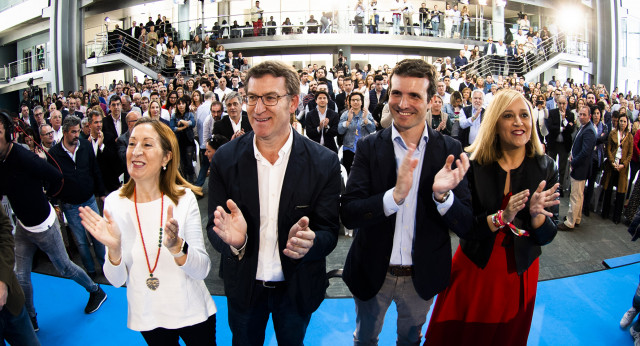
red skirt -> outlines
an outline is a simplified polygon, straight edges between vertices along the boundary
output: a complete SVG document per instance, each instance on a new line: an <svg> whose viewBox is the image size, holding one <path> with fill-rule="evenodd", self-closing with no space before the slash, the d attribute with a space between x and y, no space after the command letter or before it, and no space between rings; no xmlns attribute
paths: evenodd
<svg viewBox="0 0 640 346"><path fill-rule="evenodd" d="M482 269L477 266L458 248L453 258L451 280L447 289L438 295L426 335L425 345L526 345L530 329L535 302L539 270L539 262L537 258L521 276L517 274L513 247L512 236L501 229L496 236L491 256L486 267Z"/></svg>

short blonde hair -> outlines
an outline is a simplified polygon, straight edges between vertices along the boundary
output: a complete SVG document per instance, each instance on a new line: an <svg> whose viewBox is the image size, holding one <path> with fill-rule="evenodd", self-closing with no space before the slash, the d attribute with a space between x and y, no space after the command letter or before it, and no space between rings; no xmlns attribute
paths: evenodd
<svg viewBox="0 0 640 346"><path fill-rule="evenodd" d="M530 157L544 154L544 150L539 138L536 127L537 119L535 119L532 111L533 107L522 94L517 91L509 89L504 89L496 94L489 105L485 113L477 136L472 144L465 149L465 151L471 153L470 159L475 160L482 165L488 164L496 161L502 157L502 150L499 138L497 134L497 124L501 116L510 105L518 99L522 100L526 104L532 124L531 129L531 137L526 145L526 155Z"/></svg>

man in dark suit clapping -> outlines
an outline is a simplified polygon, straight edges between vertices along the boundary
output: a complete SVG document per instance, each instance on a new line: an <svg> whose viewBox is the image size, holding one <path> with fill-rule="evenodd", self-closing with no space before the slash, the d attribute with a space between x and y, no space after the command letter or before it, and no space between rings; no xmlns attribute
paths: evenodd
<svg viewBox="0 0 640 346"><path fill-rule="evenodd" d="M232 140L248 132L252 131L252 128L248 118L242 115L242 98L238 92L230 92L225 99L225 104L227 112L227 116L214 123L213 134L217 134L225 136L228 140Z"/></svg>
<svg viewBox="0 0 640 346"><path fill-rule="evenodd" d="M253 131L226 144L218 149L212 160L209 185L209 219L207 231L210 242L221 255L220 275L223 279L228 305L229 323L233 336L232 345L263 345L267 323L271 315L278 345L302 345L311 315L323 301L328 283L326 275L326 257L336 247L339 227L338 206L341 180L338 156L303 137L290 126L290 118L300 102L300 85L297 72L290 66L278 61L265 61L249 69L246 79L247 110Z"/></svg>
<svg viewBox="0 0 640 346"><path fill-rule="evenodd" d="M345 191L341 199L341 217L346 228L359 229L349 251L344 268L343 279L354 296L357 314L354 344L376 344L383 325L385 313L393 300L398 308L398 344L420 344L421 331L434 296L448 286L451 269L451 252L449 230L464 238L469 233L473 219L470 194L465 177L469 162L458 141L443 135L425 125L429 101L435 93L434 68L420 59L406 59L397 64L390 79L388 104L393 120L393 126L360 140ZM451 167L455 158L459 158L455 167Z"/></svg>
<svg viewBox="0 0 640 346"><path fill-rule="evenodd" d="M338 150L335 139L338 133L338 129L339 115L333 110L328 108L329 96L326 91L316 91L315 99L317 106L306 115L306 123L305 127L307 136L312 140L319 143L324 146L338 154Z"/></svg>

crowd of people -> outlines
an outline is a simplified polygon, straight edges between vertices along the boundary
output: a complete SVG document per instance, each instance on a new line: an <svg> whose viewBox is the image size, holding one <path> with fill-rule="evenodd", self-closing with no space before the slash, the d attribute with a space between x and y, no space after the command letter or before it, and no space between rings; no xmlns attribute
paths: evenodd
<svg viewBox="0 0 640 346"><path fill-rule="evenodd" d="M602 85L553 80L528 84L521 75L478 75L466 70L458 76L418 59L406 59L393 66L351 65L341 56L335 66L310 65L296 70L281 62L267 61L248 69L229 68L219 74L148 78L50 95L40 105L25 97L17 112L0 113L0 194L7 196L16 218L15 253L16 275L25 298L10 296L10 312L23 333L33 340L38 327L29 274L35 249L44 250L62 276L74 279L90 293L86 313L96 312L108 297L94 281L100 266L107 280L117 287L127 283L128 327L141 332L148 344L181 338L190 345L215 343L216 309L203 281L210 269L197 202L205 188L208 201L207 238L220 255L233 344L256 345L264 343L264 329L271 314L279 344L301 344L311 315L323 300L328 283L325 258L336 246L341 221L347 235L356 238L346 259L343 278L357 302L354 343L375 343L383 326L385 311L393 300L398 305L398 342L418 343L435 295L440 293L426 336L427 342L460 344L490 342L525 345L532 319L541 247L552 241L558 231L571 231L594 209L616 222L631 221L640 204L640 184L633 184L639 168L640 102L637 95L610 92ZM80 252L83 268L70 261L59 233L64 219ZM560 220L558 197L568 193L571 206ZM461 238L461 245L451 261L450 229ZM340 163L349 174L343 194ZM174 302L171 312L166 309L166 300ZM231 67L237 59L228 51Z"/></svg>
<svg viewBox="0 0 640 346"><path fill-rule="evenodd" d="M159 14L155 22L151 16L148 22L139 24L134 20L128 28L120 28L118 24L108 35L107 53L121 52L158 72L169 75L179 72L185 72L190 75L205 72L211 74L223 73L228 69L249 70L249 61L241 56L230 58L221 43L224 39L254 36L276 36L278 27L280 34L306 33L310 34L332 32L339 21L339 12L323 12L319 22L312 14L304 24L294 25L288 16L279 27L271 15L268 21L258 0L250 9L250 20L243 26L236 20L229 24L224 19L220 25L217 21L209 31L205 31L201 23L188 34L188 39L177 39L182 36L166 17ZM545 26L535 32L526 14L520 13L517 21L506 26L504 37L493 37L484 34L475 39L488 40L484 47L464 48L464 55L440 61L436 64L451 67L451 72L464 70L485 73L488 68L492 74L506 74L515 72L521 75L529 71L540 58L548 59L551 52L558 51L566 38L557 37ZM437 4L430 11L423 2L417 11L410 0L395 0L390 9L384 9L374 0L369 5L359 0L354 8L355 17L353 21L356 32L381 33L380 19L393 23L389 33L466 39L470 38L469 25L475 20L470 16L467 4L462 3L462 11L458 10L458 4L445 4L445 11L440 11ZM419 23L414 23L413 18L415 13L419 13ZM486 54L492 57L482 62L478 61Z"/></svg>

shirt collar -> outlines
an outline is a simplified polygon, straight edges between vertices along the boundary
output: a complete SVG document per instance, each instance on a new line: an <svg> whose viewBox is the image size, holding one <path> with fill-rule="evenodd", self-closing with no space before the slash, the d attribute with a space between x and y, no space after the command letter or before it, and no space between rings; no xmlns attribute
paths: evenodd
<svg viewBox="0 0 640 346"><path fill-rule="evenodd" d="M287 155L290 151L292 147L293 139L292 127L290 125L289 130L288 138L284 145L279 149L278 154L278 160L274 164L274 166L279 165L282 161ZM254 154L257 161L264 164L269 163L262 155L257 147L255 134L254 133L253 142Z"/></svg>
<svg viewBox="0 0 640 346"><path fill-rule="evenodd" d="M392 141L396 141L402 145L404 149L408 149L408 148L402 137L395 127L394 123L391 127L392 131L391 138L392 136ZM421 138L425 140L424 141L420 141L419 145L418 145L416 150L422 150L423 146L427 141L428 143L428 126L425 121L425 126Z"/></svg>
<svg viewBox="0 0 640 346"><path fill-rule="evenodd" d="M61 139L60 144L65 152L66 152L70 155L73 156L75 152L77 152L78 149L80 145L80 141L78 140L77 144L76 144L74 153L73 153L67 149L67 148L64 144L64 139Z"/></svg>

